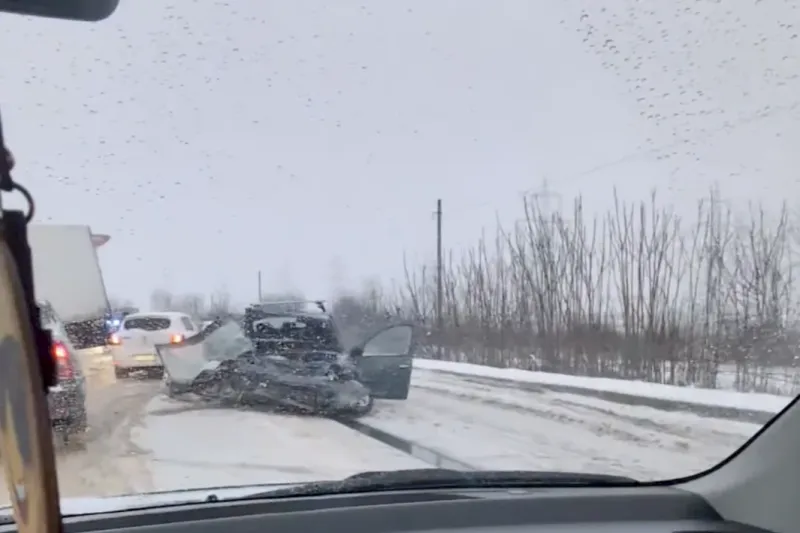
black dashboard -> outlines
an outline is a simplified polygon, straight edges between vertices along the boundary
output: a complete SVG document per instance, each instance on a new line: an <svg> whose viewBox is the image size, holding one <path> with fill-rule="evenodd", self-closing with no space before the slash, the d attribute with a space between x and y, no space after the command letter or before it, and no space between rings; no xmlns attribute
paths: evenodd
<svg viewBox="0 0 800 533"><path fill-rule="evenodd" d="M112 531L119 533L411 533L417 532L512 533L578 532L595 533L677 533L760 532L764 531L742 524L727 522L703 499L689 492L667 487L484 489L411 491L213 502L71 517L65 518L65 532L70 533ZM0 533L15 533L14 525L0 526Z"/></svg>

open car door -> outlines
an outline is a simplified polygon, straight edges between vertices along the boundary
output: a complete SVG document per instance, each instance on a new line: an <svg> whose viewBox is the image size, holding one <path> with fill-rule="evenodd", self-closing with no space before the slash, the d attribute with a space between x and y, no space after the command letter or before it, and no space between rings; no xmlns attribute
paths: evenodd
<svg viewBox="0 0 800 533"><path fill-rule="evenodd" d="M404 400L408 397L412 370L414 345L414 327L409 324L399 324L382 328L351 350L353 361L359 369L363 383L369 387L374 397L379 398Z"/></svg>

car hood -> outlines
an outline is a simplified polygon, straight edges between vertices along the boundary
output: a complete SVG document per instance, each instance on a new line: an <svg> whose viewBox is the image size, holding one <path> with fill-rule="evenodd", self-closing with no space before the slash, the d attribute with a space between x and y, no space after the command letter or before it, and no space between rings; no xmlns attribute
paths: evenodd
<svg viewBox="0 0 800 533"><path fill-rule="evenodd" d="M342 367L356 370L348 355L337 351L312 349L278 350L271 352L262 348L256 348L251 340L246 337L240 325L232 321L226 321L211 331L201 333L176 344L161 344L156 346L156 350L163 363L171 382L180 385L189 385L204 371L214 371L222 362L236 359L240 361L242 366L256 373L262 373L300 377L319 377L324 376L331 364L335 363Z"/></svg>
<svg viewBox="0 0 800 533"><path fill-rule="evenodd" d="M289 352L276 352L272 354L266 354L259 356L261 362L271 365L280 372L288 372L298 375L323 375L333 364L350 369L355 369L347 355L339 352L320 350L294 350Z"/></svg>
<svg viewBox="0 0 800 533"><path fill-rule="evenodd" d="M159 492L106 497L61 498L60 503L62 515L66 516L113 512L171 505L198 503L204 503L210 500L217 500L221 501L241 498L261 493L272 488L293 487L304 483L278 483L258 485ZM1 506L0 511L0 523L13 519L13 511L11 506Z"/></svg>
<svg viewBox="0 0 800 533"><path fill-rule="evenodd" d="M171 381L180 384L189 384L205 370L212 370L222 362L235 359L253 350L252 342L245 336L239 325L232 321L227 321L211 331L204 331L177 344L164 344L156 345L156 350L164 365Z"/></svg>

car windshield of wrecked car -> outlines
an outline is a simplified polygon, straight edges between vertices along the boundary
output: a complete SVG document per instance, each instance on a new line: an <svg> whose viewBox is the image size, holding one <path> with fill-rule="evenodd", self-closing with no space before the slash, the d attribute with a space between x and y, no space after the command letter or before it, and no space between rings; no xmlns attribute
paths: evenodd
<svg viewBox="0 0 800 533"><path fill-rule="evenodd" d="M253 321L253 326L256 338L261 341L283 343L294 345L299 344L308 345L316 349L335 350L341 349L336 332L330 320L313 317L279 316L270 316Z"/></svg>

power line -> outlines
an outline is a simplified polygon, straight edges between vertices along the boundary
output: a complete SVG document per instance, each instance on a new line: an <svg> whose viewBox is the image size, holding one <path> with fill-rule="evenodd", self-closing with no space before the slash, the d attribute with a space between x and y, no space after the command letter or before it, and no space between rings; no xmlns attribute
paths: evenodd
<svg viewBox="0 0 800 533"><path fill-rule="evenodd" d="M755 123L783 112L791 112L800 108L800 100L783 105L762 109L732 122L727 122L719 127L701 132L697 135L678 139L669 143L649 148L641 148L613 160L607 161L577 172L560 176L556 181L561 184L572 182L600 171L630 162L640 158L653 156L665 151L715 136L720 133L731 132L743 126ZM525 189L516 193L524 197L544 193L541 187ZM494 201L488 201L459 208L457 212L476 209L489 205Z"/></svg>

